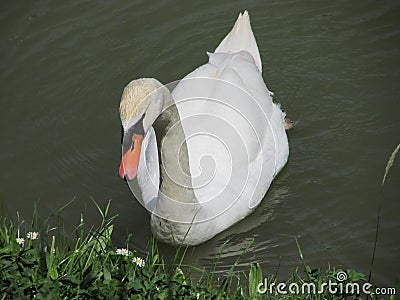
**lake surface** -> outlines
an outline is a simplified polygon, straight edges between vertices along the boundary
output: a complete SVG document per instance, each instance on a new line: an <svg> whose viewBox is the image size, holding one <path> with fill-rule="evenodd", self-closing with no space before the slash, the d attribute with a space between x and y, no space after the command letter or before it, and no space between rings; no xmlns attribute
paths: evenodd
<svg viewBox="0 0 400 300"><path fill-rule="evenodd" d="M298 127L289 133L290 155L288 164L275 180L261 205L251 216L203 245L189 249L185 262L208 267L225 240L232 238L223 250L217 271L225 273L250 241L255 240L240 262L238 270L247 270L249 262L260 262L266 275L276 274L284 281L296 267L301 265L294 238L298 236L305 258L310 265L349 268L368 273L372 254L377 216L378 198L382 201L381 221L372 281L378 285L393 286L399 278L400 256L400 163L398 158L389 174L383 191L380 186L387 159L400 140L400 2L396 1L223 1L202 1L192 5L185 1L151 4L147 1L62 2L58 1L3 2L0 6L0 185L5 213L15 219L17 210L23 219L30 221L34 201L38 201L39 212L42 220L74 197L76 201L62 213L64 221L71 228L79 223L80 212L84 213L87 226L98 224L100 218L90 196L103 206L112 198L111 214L119 214L114 234L116 246L123 246L128 233L132 233L132 247L145 252L150 234L149 217L146 211L133 197L126 183L117 176L121 153L118 107L122 89L130 80L141 77L154 77L165 83L177 80L207 61L206 51L213 51L231 27L240 11L248 8L263 61L263 74L268 86L291 118L299 121ZM160 252L167 257L173 256L174 248L161 245Z"/></svg>

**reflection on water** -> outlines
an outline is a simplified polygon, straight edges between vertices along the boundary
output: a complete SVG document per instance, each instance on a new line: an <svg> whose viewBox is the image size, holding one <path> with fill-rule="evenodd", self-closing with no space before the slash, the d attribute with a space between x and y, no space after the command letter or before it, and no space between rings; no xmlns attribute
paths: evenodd
<svg viewBox="0 0 400 300"><path fill-rule="evenodd" d="M258 3L204 1L191 6L183 2L178 4L165 2L150 5L142 0L121 5L112 2L92 3L31 2L3 4L0 13L0 46L1 52L0 97L0 184L6 211L12 217L17 209L25 219L30 219L34 200L39 200L39 209L43 218L74 197L76 201L64 213L65 222L71 226L79 223L79 211L85 211L87 224L96 223L99 219L89 197L103 204L112 199L112 213L118 213L115 236L116 243L123 244L128 232L133 232L133 246L142 251L146 249L150 231L149 218L144 209L133 199L128 187L117 177L120 155L120 125L118 117L118 104L122 89L132 78L152 76L166 83L180 78L207 60L206 51L212 51L229 29L240 10L249 9L264 65L264 78L290 117L300 121L298 128L289 134L291 153L289 163L276 180L259 208L249 217L205 244L189 250L186 261L208 266L226 239L232 239L223 249L217 271L227 271L249 241L253 241L247 254L242 257L239 268L246 269L249 262L259 261L267 273L276 273L279 264L278 277L284 279L300 263L293 237L297 235L307 260L312 265L336 265L368 273L373 244L378 197L382 200L381 225L373 279L378 284L393 285L399 273L396 267L400 261L400 241L398 237L399 186L400 170L396 162L382 192L379 186L386 160L398 142L399 133L398 104L400 69L399 37L400 33L399 4L394 1L365 1L307 2L296 0ZM164 256L172 256L174 251L171 247L160 246Z"/></svg>

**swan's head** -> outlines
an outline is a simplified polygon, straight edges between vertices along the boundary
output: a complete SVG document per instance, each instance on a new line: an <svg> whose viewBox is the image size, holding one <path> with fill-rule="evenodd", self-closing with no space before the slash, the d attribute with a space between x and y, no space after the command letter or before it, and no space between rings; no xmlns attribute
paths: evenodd
<svg viewBox="0 0 400 300"><path fill-rule="evenodd" d="M155 79L149 78L142 78L130 82L124 89L122 95L119 109L123 132L122 135L122 157L119 172L121 178L125 178L130 181L135 178L138 166L140 156L142 140L151 126L162 111L164 105L165 93L169 91L159 82Z"/></svg>

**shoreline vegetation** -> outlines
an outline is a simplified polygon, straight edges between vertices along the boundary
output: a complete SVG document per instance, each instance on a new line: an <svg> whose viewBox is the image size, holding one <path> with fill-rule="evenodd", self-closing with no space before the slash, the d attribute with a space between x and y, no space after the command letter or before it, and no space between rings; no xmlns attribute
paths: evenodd
<svg viewBox="0 0 400 300"><path fill-rule="evenodd" d="M37 224L37 212L35 207L33 220L28 229L24 228L24 222L15 223L5 217L0 217L0 299L155 299L292 299L294 295L281 295L277 292L261 294L258 290L259 284L265 282L277 284L274 276L263 277L261 266L257 263L249 265L249 273L235 272L235 268L238 264L242 255L251 247L249 243L226 275L218 278L214 278L214 270L224 246L219 251L214 260L214 264L208 270L194 266L183 265L182 260L188 247L182 246L177 248L175 257L171 263L166 263L159 254L156 241L151 239L146 257L141 257L135 249L130 249L126 246L122 248L115 247L112 242L113 222L116 216L108 217L111 200L103 210L94 202L102 218L101 224L96 228L91 229L86 234L83 214L79 225L73 231L74 239L65 238L65 233L55 234L56 228L47 226L46 221L42 224ZM306 277L302 277L297 269L286 283L314 282L320 288L322 283L335 278L337 274L343 270L327 269L324 274L320 269L313 269L305 263L298 241L294 240L297 244ZM366 279L365 275L347 269L349 283ZM315 299L343 299L344 295L337 294L331 297L326 290L326 294L316 295ZM193 279L192 272L200 273L200 279ZM307 298L307 295L299 295L298 299ZM56 213L60 213L66 205Z"/></svg>
<svg viewBox="0 0 400 300"><path fill-rule="evenodd" d="M329 281L336 286L369 284L366 276L352 269L343 270L329 267L324 270L320 268L312 268L306 263L298 240L294 239L303 265L296 269L286 282L278 282L273 274L264 274L258 262L250 264L248 273L234 271L242 255L241 254L225 276L214 278L214 270L224 246L214 259L214 263L207 271L204 267L190 266L182 264L187 247L182 246L177 248L175 257L171 263L166 263L158 251L157 243L154 239L150 240L148 254L142 258L135 249L115 247L112 242L113 222L116 216L109 217L110 200L103 210L94 202L102 219L101 224L86 232L83 214L70 236L61 231L63 224L51 228L45 220L42 224L38 224L37 209L35 205L32 221L29 225L19 220L18 213L16 223L4 216L0 216L0 300L7 299L174 299L361 299L381 299L381 295L376 295L377 287L370 285L370 295L338 288L333 292L325 286ZM382 182L382 186L399 150L400 144L392 154L387 164ZM379 198L377 229L371 264L372 268L379 228L380 204ZM54 215L60 215L63 209L69 205L72 201L56 211ZM200 278L194 279L191 272L201 273ZM284 284L286 288L283 294L279 289L279 284ZM251 243L241 253L246 253L250 247ZM395 295L386 295L391 299L395 299ZM297 287L308 287L306 291ZM125 244L129 245L129 235ZM310 285L315 286L315 290L310 289Z"/></svg>

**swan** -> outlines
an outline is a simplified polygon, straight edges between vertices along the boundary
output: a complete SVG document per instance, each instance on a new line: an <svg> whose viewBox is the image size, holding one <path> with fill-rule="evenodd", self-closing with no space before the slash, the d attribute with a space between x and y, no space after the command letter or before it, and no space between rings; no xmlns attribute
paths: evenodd
<svg viewBox="0 0 400 300"><path fill-rule="evenodd" d="M135 196L151 212L151 230L157 239L168 244L198 245L208 240L247 216L260 204L272 181L285 165L289 154L288 140L285 129L285 113L272 100L273 93L269 91L262 77L262 64L257 44L251 26L248 11L240 13L232 29L221 42L213 53L207 53L209 61L169 87L153 78L142 78L131 81L123 90L119 109L122 126L122 154L119 175L126 180Z"/></svg>

